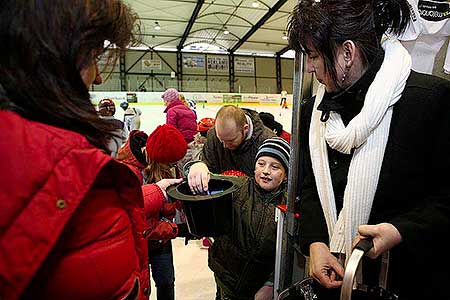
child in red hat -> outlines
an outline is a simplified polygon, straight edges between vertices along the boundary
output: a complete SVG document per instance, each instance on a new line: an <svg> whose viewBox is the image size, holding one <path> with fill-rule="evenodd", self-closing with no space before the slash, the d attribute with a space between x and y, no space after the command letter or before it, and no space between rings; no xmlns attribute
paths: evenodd
<svg viewBox="0 0 450 300"><path fill-rule="evenodd" d="M152 233L148 242L149 248L148 253L152 276L157 290L157 299L174 299L174 280L175 282L171 239L177 236L178 232L178 227L173 221L176 211L177 203L166 203L163 210L158 211L154 216L158 221L159 225ZM166 178L180 178L181 174L176 167L176 163L184 157L187 151L187 144L183 136L179 130L171 125L165 124L157 127L150 135L147 140L146 147L146 153L148 165L144 171L144 176L147 183L154 183Z"/></svg>
<svg viewBox="0 0 450 300"><path fill-rule="evenodd" d="M161 125L152 132L150 136L141 131L136 130L132 131L126 144L119 150L118 159L129 167L137 176L141 183L147 183L142 186L142 191L144 200L147 225L144 235L148 242L148 254L152 271L152 277L156 283L158 299L174 299L174 273L171 244L170 240L178 236L178 226L172 220L175 214L177 203L168 203L165 191L168 186L181 182L176 180L171 165L185 155L187 146L180 132L171 125Z"/></svg>
<svg viewBox="0 0 450 300"><path fill-rule="evenodd" d="M192 160L200 160L200 154L204 144L206 143L207 135L208 130L213 127L214 127L215 122L215 118L206 117L202 118L198 123L198 127L197 125L198 132L195 137L194 140L193 144L191 148L192 152Z"/></svg>

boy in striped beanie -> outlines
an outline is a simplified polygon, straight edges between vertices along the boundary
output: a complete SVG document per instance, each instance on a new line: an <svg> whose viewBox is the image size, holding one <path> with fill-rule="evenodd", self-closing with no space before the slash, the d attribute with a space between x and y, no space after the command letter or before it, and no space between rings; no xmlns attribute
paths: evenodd
<svg viewBox="0 0 450 300"><path fill-rule="evenodd" d="M263 142L259 148L254 161L258 162L258 159L263 156L268 156L276 159L280 162L283 167L285 172L287 173L289 168L290 152L290 144L283 139L279 137L275 137L267 139Z"/></svg>

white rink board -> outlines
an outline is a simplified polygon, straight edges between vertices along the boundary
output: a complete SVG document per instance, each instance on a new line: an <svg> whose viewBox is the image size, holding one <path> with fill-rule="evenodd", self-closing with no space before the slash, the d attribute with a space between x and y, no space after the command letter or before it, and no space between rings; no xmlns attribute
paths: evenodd
<svg viewBox="0 0 450 300"><path fill-rule="evenodd" d="M161 93L159 93L159 97L154 99L153 101L138 103L130 103L130 106L138 108L142 111L141 120L141 130L149 134L159 125L165 124L166 120L165 108L160 97ZM256 103L244 103L238 104L239 107L252 109L261 112L263 111L272 113L277 121L283 125L283 129L291 133L292 104L288 101L288 109L282 109L278 104L270 104L268 105ZM118 119L123 120L124 111L120 107L120 103L126 101L126 93L122 92L93 92L92 94L91 92L93 104L97 104L100 99L107 98L112 99L116 105L116 112L115 117ZM197 112L197 120L206 117L210 117L214 118L221 105L220 103L207 104L197 103L196 114ZM144 94L151 94L149 93L141 93Z"/></svg>

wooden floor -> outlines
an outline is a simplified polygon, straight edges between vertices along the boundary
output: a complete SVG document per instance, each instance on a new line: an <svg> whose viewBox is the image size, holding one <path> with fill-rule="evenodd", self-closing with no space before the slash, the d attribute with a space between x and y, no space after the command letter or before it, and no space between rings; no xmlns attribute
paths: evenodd
<svg viewBox="0 0 450 300"><path fill-rule="evenodd" d="M207 266L207 249L201 249L201 240L191 240L186 247L184 244L184 238L175 238L172 242L174 256L175 274L175 286L176 292L175 299L180 300L215 300L215 291L216 289L213 274ZM156 290L152 280L152 291L150 299L152 300L156 300Z"/></svg>

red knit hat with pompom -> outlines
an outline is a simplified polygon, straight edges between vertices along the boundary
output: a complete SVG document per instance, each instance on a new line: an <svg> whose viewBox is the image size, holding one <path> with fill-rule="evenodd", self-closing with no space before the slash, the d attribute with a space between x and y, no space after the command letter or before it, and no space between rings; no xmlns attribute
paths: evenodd
<svg viewBox="0 0 450 300"><path fill-rule="evenodd" d="M159 163L168 164L174 163L182 159L185 155L187 151L187 144L184 138L179 130L171 125L166 124L162 125L159 125L150 135L147 140L146 147L147 156L150 163L151 161Z"/></svg>

